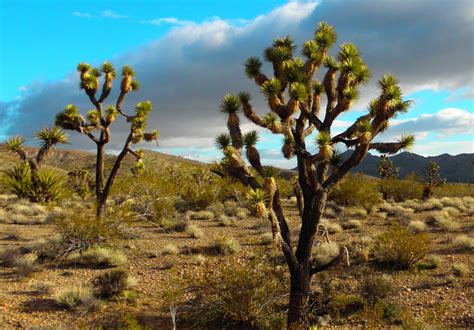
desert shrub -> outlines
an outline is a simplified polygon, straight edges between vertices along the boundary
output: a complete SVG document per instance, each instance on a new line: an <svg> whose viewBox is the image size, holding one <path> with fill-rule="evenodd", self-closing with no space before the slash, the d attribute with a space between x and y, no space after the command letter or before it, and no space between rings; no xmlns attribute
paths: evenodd
<svg viewBox="0 0 474 330"><path fill-rule="evenodd" d="M127 263L127 258L125 254L120 250L113 248L97 246L93 246L83 251L73 253L68 256L68 260L74 263L86 266L99 267L115 267L123 265Z"/></svg>
<svg viewBox="0 0 474 330"><path fill-rule="evenodd" d="M129 238L130 232L130 226L132 219L126 211L122 212L120 208L115 212L111 212L105 221L97 221L96 217L91 209L75 209L58 215L54 221L55 228L62 238L61 247L57 254L66 254L71 252L85 249L94 245L100 244L107 241L111 241L124 237Z"/></svg>
<svg viewBox="0 0 474 330"><path fill-rule="evenodd" d="M184 319L188 322L206 328L262 329L282 328L284 320L283 310L282 306L286 303L285 291L287 284L282 272L277 270L272 266L254 261L241 263L224 264L220 267L210 266L197 278L192 278L192 291L193 299L189 300L185 310Z"/></svg>
<svg viewBox="0 0 474 330"><path fill-rule="evenodd" d="M323 216L327 218L334 219L336 219L338 216L335 210L331 207L328 207L328 206L324 209L323 214Z"/></svg>
<svg viewBox="0 0 474 330"><path fill-rule="evenodd" d="M217 217L217 221L219 225L220 226L225 227L227 226L231 226L234 222L233 220L226 215L225 214L221 214Z"/></svg>
<svg viewBox="0 0 474 330"><path fill-rule="evenodd" d="M59 291L55 294L54 298L57 304L68 309L88 309L95 306L96 302L93 292L92 288L88 286L79 285L71 288L66 288Z"/></svg>
<svg viewBox="0 0 474 330"><path fill-rule="evenodd" d="M265 245L271 244L273 241L273 234L268 232L269 233L263 233L265 234L261 235L261 243Z"/></svg>
<svg viewBox="0 0 474 330"><path fill-rule="evenodd" d="M418 261L425 257L431 248L429 235L424 233L413 233L408 230L398 226L392 226L387 230L377 235L374 240L373 252L377 263L395 269L406 269L410 268Z"/></svg>
<svg viewBox="0 0 474 330"><path fill-rule="evenodd" d="M168 244L161 250L161 254L164 255L175 255L179 254L180 251L178 247L172 244Z"/></svg>
<svg viewBox="0 0 474 330"><path fill-rule="evenodd" d="M324 219L320 221L320 224L324 226L328 231L330 233L338 233L342 232L343 229L342 228L339 224L332 221L329 221L325 219Z"/></svg>
<svg viewBox="0 0 474 330"><path fill-rule="evenodd" d="M32 273L37 270L38 266L37 259L38 261L38 256L36 253L32 252L31 253L27 253L20 256L14 260L13 264L15 271L15 272L18 276L23 277L30 275Z"/></svg>
<svg viewBox="0 0 474 330"><path fill-rule="evenodd" d="M449 213L441 211L442 212L434 212L429 215L427 220L429 224L432 224L444 230L451 231L455 231L459 229L460 228L460 224L454 221L449 214Z"/></svg>
<svg viewBox="0 0 474 330"><path fill-rule="evenodd" d="M454 240L453 243L456 248L460 250L474 250L474 238L466 236L467 235L459 235L461 236L457 236Z"/></svg>
<svg viewBox="0 0 474 330"><path fill-rule="evenodd" d="M67 195L67 191L65 188L65 182L63 177L49 170L42 170L38 172L38 176L36 180L32 180L32 173L29 165L24 163L18 166L15 166L5 172L7 179L7 185L10 191L19 198L25 198L35 202L50 202L59 200L63 198Z"/></svg>
<svg viewBox="0 0 474 330"><path fill-rule="evenodd" d="M452 207L462 212L465 212L466 210L466 206L464 203L462 198L456 197L444 197L438 200L443 204L444 207Z"/></svg>
<svg viewBox="0 0 474 330"><path fill-rule="evenodd" d="M460 277L465 277L468 273L469 275L469 268L466 264L460 263L454 263L452 266L452 270L455 276Z"/></svg>
<svg viewBox="0 0 474 330"><path fill-rule="evenodd" d="M383 180L382 189L387 200L392 200L396 202L402 202L408 200L417 199L421 199L423 194L423 184L417 180L414 175L409 175L405 179L389 178Z"/></svg>
<svg viewBox="0 0 474 330"><path fill-rule="evenodd" d="M186 215L189 219L196 220L210 220L214 219L214 213L210 211L202 210L203 211L198 211L196 212L190 211L186 213Z"/></svg>
<svg viewBox="0 0 474 330"><path fill-rule="evenodd" d="M426 225L423 221L415 220L413 221L412 221L408 224L407 229L416 233L423 232L426 230Z"/></svg>
<svg viewBox="0 0 474 330"><path fill-rule="evenodd" d="M185 178L181 176L179 178L179 195L181 202L176 204L176 208L182 211L191 210L203 210L212 204L217 198L219 191L216 184L216 179L210 171L204 169L198 168L192 170Z"/></svg>
<svg viewBox="0 0 474 330"><path fill-rule="evenodd" d="M362 174L355 174L357 175L348 174L329 195L329 199L335 202L339 205L362 207L367 211L370 212L374 206L380 202L379 190L376 182L367 178Z"/></svg>
<svg viewBox="0 0 474 330"><path fill-rule="evenodd" d="M192 263L196 265L200 265L200 266L204 265L207 259L204 255L200 254L194 255Z"/></svg>
<svg viewBox="0 0 474 330"><path fill-rule="evenodd" d="M382 203L384 204L379 205L379 210L387 213L388 216L393 217L402 225L407 225L409 222L413 213L413 210L404 208L403 207L399 205L395 205L387 203Z"/></svg>
<svg viewBox="0 0 474 330"><path fill-rule="evenodd" d="M350 207L344 209L344 216L349 218L353 217L354 218L365 219L368 215L367 209Z"/></svg>
<svg viewBox="0 0 474 330"><path fill-rule="evenodd" d="M52 291L53 287L53 283L47 281L43 281L33 280L29 283L30 287L30 288L35 294L42 295L50 294Z"/></svg>
<svg viewBox="0 0 474 330"><path fill-rule="evenodd" d="M438 268L441 264L442 262L441 258L440 258L436 256L430 256L420 261L415 264L415 268L419 270L429 270Z"/></svg>
<svg viewBox="0 0 474 330"><path fill-rule="evenodd" d="M185 228L185 233L189 236L193 238L199 238L203 237L204 234L202 230L196 225L187 225Z"/></svg>
<svg viewBox="0 0 474 330"><path fill-rule="evenodd" d="M327 264L339 255L340 249L336 242L332 242L330 243L326 242L322 242L313 248L312 256L314 260L316 265L318 265L318 266Z"/></svg>
<svg viewBox="0 0 474 330"><path fill-rule="evenodd" d="M435 199L429 199L425 201L424 201L418 205L419 206L415 209L416 211L417 212L431 211L436 210L441 210L443 209L443 205L439 200Z"/></svg>
<svg viewBox="0 0 474 330"><path fill-rule="evenodd" d="M471 183L447 183L437 187L434 191L434 197L462 197L466 196L470 197L474 197L474 185Z"/></svg>
<svg viewBox="0 0 474 330"><path fill-rule="evenodd" d="M239 251L241 247L240 244L235 238L231 237L224 237L224 238L217 240L214 244L214 249L219 253L224 255L228 255L233 254Z"/></svg>
<svg viewBox="0 0 474 330"><path fill-rule="evenodd" d="M335 296L332 300L332 308L334 312L337 316L341 315L342 316L347 316L355 313L361 311L364 307L365 302L363 298L359 296L355 295L347 295L341 294Z"/></svg>
<svg viewBox="0 0 474 330"><path fill-rule="evenodd" d="M349 220L342 223L342 227L345 229L358 229L362 227L362 224L360 220Z"/></svg>
<svg viewBox="0 0 474 330"><path fill-rule="evenodd" d="M389 296L394 290L393 286L390 280L383 276L377 276L367 275L363 278L360 289L361 294L369 304L373 305Z"/></svg>
<svg viewBox="0 0 474 330"><path fill-rule="evenodd" d="M113 269L115 270L108 271L94 278L92 282L95 296L106 299L117 296L129 288L130 284L130 280L128 271L124 269Z"/></svg>

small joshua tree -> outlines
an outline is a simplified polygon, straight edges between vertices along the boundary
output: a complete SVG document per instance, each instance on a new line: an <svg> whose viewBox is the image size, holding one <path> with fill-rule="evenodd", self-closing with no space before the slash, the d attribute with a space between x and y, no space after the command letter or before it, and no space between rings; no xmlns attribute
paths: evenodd
<svg viewBox="0 0 474 330"><path fill-rule="evenodd" d="M49 201L54 198L55 194L51 194L53 189L63 190L59 186L61 183L59 179L51 173L41 176L40 172L41 164L47 156L53 149L56 144L62 144L67 143L68 135L58 127L49 128L45 127L35 134L35 138L41 141L41 145L36 155L29 155L25 148L25 139L21 136L15 136L6 141L5 146L6 150L17 154L22 162L22 166L11 170L7 171L7 175L17 184L21 181L28 184L22 188L16 185L18 189L13 189L19 193L19 197L25 197L35 202L42 201Z"/></svg>
<svg viewBox="0 0 474 330"><path fill-rule="evenodd" d="M410 147L414 141L413 136L405 136L393 143L378 143L371 141L388 127L390 119L407 110L412 101L404 101L397 79L391 75L384 75L377 83L381 95L371 101L368 113L360 117L342 133L332 134L331 129L336 118L347 111L359 95L359 87L368 81L370 73L355 45L348 43L341 44L337 58L330 57L327 52L336 41L336 33L333 27L326 23L320 23L315 31L314 38L304 43L302 53L305 59L294 56L296 48L290 36L274 40L273 45L264 51L265 60L272 65L274 77L268 77L261 71L262 63L258 57L250 57L245 64L245 73L260 87L268 102L270 112L262 117L252 108L250 95L245 92L235 95L227 95L223 98L220 110L228 116L227 125L229 134L220 134L215 141L225 156L221 165L229 176L234 177L249 188L248 198L254 213L268 218L272 225L275 240L280 244L290 271L291 283L288 318L288 328L304 324L308 309L308 300L311 280L315 274L324 271L339 262L343 257L343 248L336 258L325 264L318 264L313 257L313 244L319 229L328 194L352 168L359 164L370 149L391 154ZM292 236L280 200L278 187L272 173L267 172L261 163L259 153L255 145L258 139L256 132L241 134L239 113L243 112L246 118L257 125L283 137L282 153L285 158L297 157L298 187L295 191L302 201L301 228L297 241ZM344 162L335 151L338 143L354 151ZM315 130L319 131L313 139L319 151L313 155L305 143ZM314 78L321 65L327 69L321 82ZM321 97L324 93L326 100L326 110L321 112ZM250 170L243 158L244 148L246 157L254 171Z"/></svg>
<svg viewBox="0 0 474 330"><path fill-rule="evenodd" d="M78 108L72 104L67 105L63 112L58 113L56 117L56 124L66 129L76 131L86 136L97 145L95 188L97 206L96 213L97 217L101 219L105 217L105 208L106 202L123 160L127 154L131 154L137 159L132 171L136 175L144 169L142 161L143 154L142 150L132 150L132 145L144 140L149 141L157 141L159 135L155 130L149 133L145 133L148 115L152 108L152 102L146 101L137 103L134 115L126 114L122 109L123 101L129 92L137 90L139 86L138 81L134 78L135 74L130 66L122 66L122 77L119 95L114 106L109 104L104 110L103 103L108 97L112 89L112 83L116 76L116 72L112 64L104 61L100 69L94 68L85 63L80 63L77 68L80 75L80 88L84 90L94 107L87 112L87 119L79 113ZM123 116L130 125L129 131L122 148L115 160L107 179L105 175L105 147L110 141L110 126L119 115ZM98 99L96 95L100 88L99 76L105 75L102 87L102 91ZM99 135L93 135L96 130Z"/></svg>
<svg viewBox="0 0 474 330"><path fill-rule="evenodd" d="M446 179L442 178L440 174L439 173L440 166L435 162L431 161L425 171L425 176L427 179L427 181L423 191L423 199L425 200L429 198L433 195L434 189L445 184L446 183Z"/></svg>
<svg viewBox="0 0 474 330"><path fill-rule="evenodd" d="M387 193L385 185L385 181L388 179L395 179L397 178L399 173L399 169L398 167L394 167L393 163L390 158L389 158L385 155L381 155L381 157L378 166L378 173L381 178L381 190L384 199L387 199Z"/></svg>

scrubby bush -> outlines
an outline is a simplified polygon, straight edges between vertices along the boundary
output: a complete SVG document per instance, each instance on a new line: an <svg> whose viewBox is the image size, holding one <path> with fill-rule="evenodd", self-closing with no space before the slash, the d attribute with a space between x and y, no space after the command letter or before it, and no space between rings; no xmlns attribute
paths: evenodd
<svg viewBox="0 0 474 330"><path fill-rule="evenodd" d="M408 269L413 266L416 262L424 258L431 249L431 245L429 235L424 233L414 233L398 226L392 226L387 230L377 235L374 240L373 251L377 263L395 269Z"/></svg>
<svg viewBox="0 0 474 330"><path fill-rule="evenodd" d="M362 174L355 174L357 175L348 174L329 195L329 200L335 201L339 205L362 207L368 212L370 212L374 206L380 202L379 190L376 182L367 178Z"/></svg>
<svg viewBox="0 0 474 330"><path fill-rule="evenodd" d="M265 234L261 235L261 242L263 245L267 245L272 243L273 241L273 234L271 233L263 233Z"/></svg>
<svg viewBox="0 0 474 330"><path fill-rule="evenodd" d="M101 267L115 267L123 265L127 263L127 258L125 254L120 250L113 248L97 246L93 246L83 251L74 253L73 253L68 256L68 260L74 263L79 264L84 266Z"/></svg>
<svg viewBox="0 0 474 330"><path fill-rule="evenodd" d="M474 238L466 236L467 235L459 235L461 236L457 236L454 240L453 243L455 247L461 250L474 250Z"/></svg>
<svg viewBox="0 0 474 330"><path fill-rule="evenodd" d="M413 221L412 221L408 224L407 229L416 233L423 232L426 230L426 225L423 221L415 220Z"/></svg>
<svg viewBox="0 0 474 330"><path fill-rule="evenodd" d="M116 269L109 271L102 274L93 279L92 283L94 288L94 293L96 297L108 299L116 296L120 294L124 291L128 289L130 285L130 280L128 271L124 269Z"/></svg>
<svg viewBox="0 0 474 330"><path fill-rule="evenodd" d="M202 210L203 211L198 211L196 212L190 211L186 213L186 215L189 219L194 220L210 220L214 219L214 213L210 211Z"/></svg>
<svg viewBox="0 0 474 330"><path fill-rule="evenodd" d="M57 303L61 306L70 309L88 309L95 306L96 302L93 292L92 288L88 286L79 285L71 288L66 288L59 291L55 294L54 298Z"/></svg>
<svg viewBox="0 0 474 330"><path fill-rule="evenodd" d="M30 288L35 294L42 295L50 294L52 290L54 284L48 281L43 281L33 280L28 284L30 284Z"/></svg>
<svg viewBox="0 0 474 330"><path fill-rule="evenodd" d="M389 178L384 180L383 185L383 190L386 200L392 200L396 202L402 202L408 200L417 199L421 199L423 192L423 184L417 180L416 175L409 175L405 179Z"/></svg>
<svg viewBox="0 0 474 330"><path fill-rule="evenodd" d="M196 225L187 225L185 228L185 233L189 236L193 238L199 238L203 237L204 234L202 230Z"/></svg>
<svg viewBox="0 0 474 330"><path fill-rule="evenodd" d="M441 211L442 212L434 212L429 215L427 219L428 223L432 224L444 230L451 231L455 231L459 229L460 228L460 224L454 221L449 214L449 213Z"/></svg>
<svg viewBox="0 0 474 330"><path fill-rule="evenodd" d="M220 226L224 227L232 225L233 223L232 219L230 219L227 215L223 214L221 214L217 217L217 221L219 225Z"/></svg>
<svg viewBox="0 0 474 330"><path fill-rule="evenodd" d="M428 269L428 270L437 268L441 265L442 261L441 258L440 258L436 256L430 256L420 261L415 264L416 269L420 270L424 270Z"/></svg>
<svg viewBox="0 0 474 330"><path fill-rule="evenodd" d="M319 266L327 264L334 259L339 255L340 249L337 243L333 242L329 243L327 242L322 242L316 246L313 250L312 256L315 262L315 264Z"/></svg>
<svg viewBox="0 0 474 330"><path fill-rule="evenodd" d="M388 278L381 276L374 276L368 275L363 278L360 289L362 295L368 303L372 305L379 301L383 300L391 294L394 290L393 286L391 282Z"/></svg>
<svg viewBox="0 0 474 330"><path fill-rule="evenodd" d="M255 262L246 262L242 264L238 263L226 264L219 267L212 266L203 271L200 277L192 279L192 291L193 299L189 300L184 311L184 319L188 322L204 328L264 329L277 329L283 327L283 311L282 306L286 303L285 292L287 288L282 272L278 272L271 266Z"/></svg>
<svg viewBox="0 0 474 330"><path fill-rule="evenodd" d="M332 234L334 233L338 233L342 232L343 229L342 228L339 224L332 221L329 221L325 219L320 220L320 224L324 226L327 230L328 232Z"/></svg>
<svg viewBox="0 0 474 330"><path fill-rule="evenodd" d="M161 251L161 254L164 255L175 255L179 254L180 250L179 249L176 245L171 244L167 244Z"/></svg>
<svg viewBox="0 0 474 330"><path fill-rule="evenodd" d="M30 275L32 273L37 270L38 266L37 262L38 258L37 254L33 252L29 253L27 253L20 256L14 260L13 264L15 271L18 276L23 277Z"/></svg>
<svg viewBox="0 0 474 330"><path fill-rule="evenodd" d="M430 199L424 201L418 205L415 210L418 212L428 211L437 210L441 210L443 209L443 205L439 200L435 199Z"/></svg>
<svg viewBox="0 0 474 330"><path fill-rule="evenodd" d="M413 213L413 210L404 208L403 207L399 205L395 205L387 203L386 203L379 205L379 210L387 213L388 216L393 217L402 225L407 225L409 222Z"/></svg>
<svg viewBox="0 0 474 330"><path fill-rule="evenodd" d="M362 227L362 224L360 220L348 220L342 223L342 227L345 229L358 229Z"/></svg>
<svg viewBox="0 0 474 330"><path fill-rule="evenodd" d="M344 216L348 218L354 217L353 218L365 219L368 215L368 214L367 210L360 208L356 208L350 207L344 209Z"/></svg>
<svg viewBox="0 0 474 330"><path fill-rule="evenodd" d="M198 254L193 257L193 264L197 265L201 265L200 266L205 264L206 260L207 260L205 256L201 254Z"/></svg>
<svg viewBox="0 0 474 330"><path fill-rule="evenodd" d="M460 263L454 263L452 266L452 270L455 276L461 277L465 277L468 273L469 275L469 268L466 264Z"/></svg>
<svg viewBox="0 0 474 330"><path fill-rule="evenodd" d="M214 243L214 247L217 252L224 255L228 255L233 254L239 251L241 247L240 243L234 238L232 237L225 237L223 238L218 240Z"/></svg>

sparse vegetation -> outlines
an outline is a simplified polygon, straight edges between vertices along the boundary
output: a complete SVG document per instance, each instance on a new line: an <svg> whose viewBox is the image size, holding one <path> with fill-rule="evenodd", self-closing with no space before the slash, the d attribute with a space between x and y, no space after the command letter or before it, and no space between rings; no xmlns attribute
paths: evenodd
<svg viewBox="0 0 474 330"><path fill-rule="evenodd" d="M93 246L83 251L73 253L68 256L68 260L73 263L85 266L94 267L115 267L123 265L127 263L127 258L125 254L120 250L113 248L104 247L98 246Z"/></svg>
<svg viewBox="0 0 474 330"><path fill-rule="evenodd" d="M61 306L70 309L82 309L87 310L93 308L96 304L96 300L93 293L93 289L88 286L79 285L74 287L62 289L57 292L54 297L55 301Z"/></svg>
<svg viewBox="0 0 474 330"><path fill-rule="evenodd" d="M233 254L240 250L241 247L240 244L235 238L231 237L225 237L221 239L220 239L215 242L214 247L218 253L225 255L228 255Z"/></svg>
<svg viewBox="0 0 474 330"><path fill-rule="evenodd" d="M114 297L120 294L126 290L130 287L130 280L128 271L124 269L113 269L115 270L108 271L97 277L92 281L95 296L100 298L107 299Z"/></svg>

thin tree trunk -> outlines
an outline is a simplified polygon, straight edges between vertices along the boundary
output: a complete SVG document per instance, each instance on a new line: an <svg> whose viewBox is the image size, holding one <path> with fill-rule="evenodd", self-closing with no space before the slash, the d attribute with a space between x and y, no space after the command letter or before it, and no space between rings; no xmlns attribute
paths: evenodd
<svg viewBox="0 0 474 330"><path fill-rule="evenodd" d="M309 286L310 287L311 276L309 272L309 267L305 270L298 270L290 273L291 281L290 295L288 316L287 321L287 328L292 330L295 329L302 329L307 328L307 321L306 317L308 312Z"/></svg>

